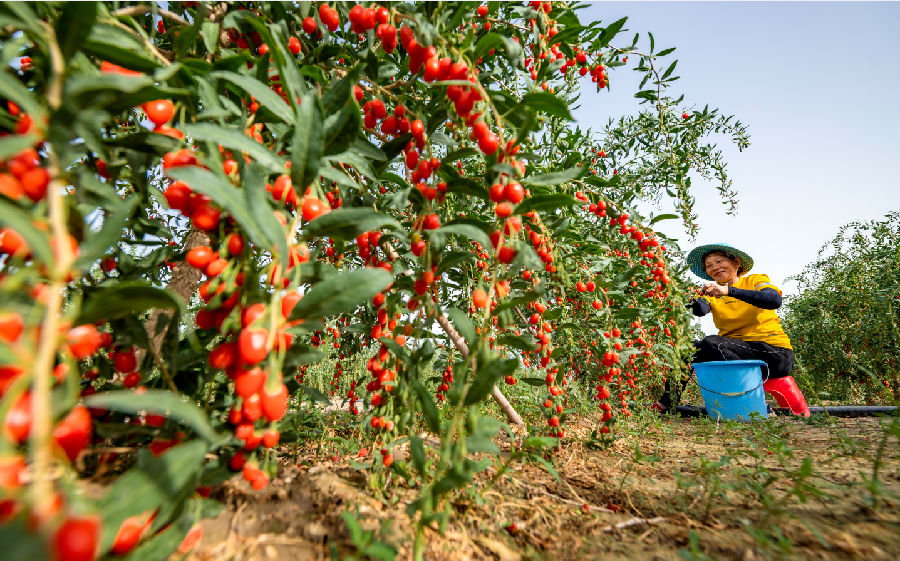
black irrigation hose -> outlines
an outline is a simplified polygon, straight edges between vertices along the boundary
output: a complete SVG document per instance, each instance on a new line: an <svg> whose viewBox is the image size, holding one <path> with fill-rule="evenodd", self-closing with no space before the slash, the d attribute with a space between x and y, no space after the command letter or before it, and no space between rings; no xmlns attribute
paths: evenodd
<svg viewBox="0 0 900 561"><path fill-rule="evenodd" d="M811 414L822 414L826 413L835 417L872 417L882 415L892 415L897 413L897 406L833 406L823 407L819 406L817 407L809 407ZM689 406L677 406L676 411L682 417L692 417L705 416L707 413L705 407ZM772 408L780 416L792 416L790 409L786 408Z"/></svg>

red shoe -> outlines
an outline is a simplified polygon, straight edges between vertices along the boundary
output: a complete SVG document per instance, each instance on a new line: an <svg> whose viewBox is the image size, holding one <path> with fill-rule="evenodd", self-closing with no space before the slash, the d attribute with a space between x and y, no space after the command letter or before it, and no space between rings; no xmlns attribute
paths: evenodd
<svg viewBox="0 0 900 561"><path fill-rule="evenodd" d="M792 376L786 376L781 378L771 379L765 382L764 386L764 390L774 396L779 406L790 409L792 414L807 417L811 414L803 395Z"/></svg>

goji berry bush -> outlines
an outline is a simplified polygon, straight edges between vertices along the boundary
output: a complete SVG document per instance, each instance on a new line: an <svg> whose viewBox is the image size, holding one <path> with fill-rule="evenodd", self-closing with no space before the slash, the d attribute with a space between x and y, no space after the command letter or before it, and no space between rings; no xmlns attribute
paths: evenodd
<svg viewBox="0 0 900 561"><path fill-rule="evenodd" d="M820 249L818 258L792 279L799 283L800 294L789 299L784 324L794 346L803 378L822 399L871 403L896 403L900 390L900 213L890 212L881 220L851 223L842 227L837 235Z"/></svg>
<svg viewBox="0 0 900 561"><path fill-rule="evenodd" d="M690 349L689 318L682 305L689 290L677 246L655 227L666 219L695 231L691 176L714 179L726 203L735 197L711 133L729 135L740 149L749 145L743 124L707 108L697 112L668 92L676 79L672 48L658 50L651 34L625 37L625 20L582 22L570 3L170 3L166 6L93 2L0 4L3 70L0 74L0 390L1 536L15 557L73 560L125 554L150 560L189 550L198 537L196 520L216 509L208 490L237 473L258 490L276 476L279 446L298 435L281 426L307 401L335 391L369 435L361 462L376 484L388 485L388 475L418 483L416 553L421 556L425 526L447 524L451 496L490 464L498 431L524 422L507 396L528 395L542 415L524 446L549 457L565 435L567 390L591 393L604 413L597 434L610 434L633 400L648 399L664 378L678 374ZM640 111L592 132L576 126L570 111L589 91L598 104L623 67L640 74ZM79 478L87 469L115 474L102 496L88 501ZM303 374L327 355L336 361L331 388L308 385ZM637 210L665 204L677 213L644 216ZM408 443L410 459L396 462L392 449Z"/></svg>

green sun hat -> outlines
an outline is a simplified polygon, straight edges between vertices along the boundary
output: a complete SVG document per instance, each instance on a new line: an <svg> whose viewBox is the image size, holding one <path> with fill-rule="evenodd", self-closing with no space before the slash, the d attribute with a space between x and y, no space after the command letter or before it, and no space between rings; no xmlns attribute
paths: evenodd
<svg viewBox="0 0 900 561"><path fill-rule="evenodd" d="M705 271L704 260L705 256L711 252L719 250L733 255L741 259L741 266L744 274L748 273L753 266L753 259L746 253L727 244L721 243L715 243L696 247L687 255L687 262L691 271L700 278L711 281L715 280L708 275Z"/></svg>

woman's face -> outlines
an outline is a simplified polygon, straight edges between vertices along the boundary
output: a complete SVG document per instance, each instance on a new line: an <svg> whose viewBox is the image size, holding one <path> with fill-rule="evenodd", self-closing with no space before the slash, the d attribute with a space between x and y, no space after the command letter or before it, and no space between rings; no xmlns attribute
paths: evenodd
<svg viewBox="0 0 900 561"><path fill-rule="evenodd" d="M704 262L705 270L707 274L720 284L724 284L737 276L737 272L740 266L740 258L733 261L727 257L716 254L710 254L705 257Z"/></svg>

